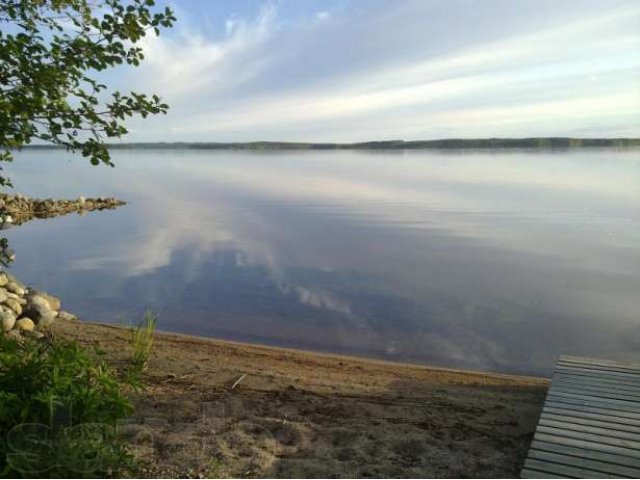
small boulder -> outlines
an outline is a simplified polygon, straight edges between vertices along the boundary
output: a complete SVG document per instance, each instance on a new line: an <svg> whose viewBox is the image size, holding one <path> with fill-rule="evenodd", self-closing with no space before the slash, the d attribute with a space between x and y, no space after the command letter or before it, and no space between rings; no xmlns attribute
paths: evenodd
<svg viewBox="0 0 640 480"><path fill-rule="evenodd" d="M0 309L0 328L6 332L12 330L15 325L16 321L16 317L15 313L6 309Z"/></svg>
<svg viewBox="0 0 640 480"><path fill-rule="evenodd" d="M7 277L8 281L8 283L13 283L22 289L26 289L26 286L12 275L10 273L6 272L4 272Z"/></svg>
<svg viewBox="0 0 640 480"><path fill-rule="evenodd" d="M4 288L0 287L0 303L2 303L8 298L7 293L8 293Z"/></svg>
<svg viewBox="0 0 640 480"><path fill-rule="evenodd" d="M4 286L8 284L6 283L9 283L9 280L5 272L0 272L0 286Z"/></svg>
<svg viewBox="0 0 640 480"><path fill-rule="evenodd" d="M50 326L54 323L55 319L55 318L52 312L51 314L45 315L40 316L38 320L35 322L40 329L49 327Z"/></svg>
<svg viewBox="0 0 640 480"><path fill-rule="evenodd" d="M30 331L34 330L35 326L35 325L34 321L29 318L25 317L17 320L15 324L15 327L20 330Z"/></svg>
<svg viewBox="0 0 640 480"><path fill-rule="evenodd" d="M30 337L38 339L42 339L45 335L45 334L36 330L26 330L22 332L29 337Z"/></svg>
<svg viewBox="0 0 640 480"><path fill-rule="evenodd" d="M12 310L15 314L19 316L22 312L23 310L21 305L17 299L11 298L7 298L4 303L8 308Z"/></svg>
<svg viewBox="0 0 640 480"><path fill-rule="evenodd" d="M64 321L77 321L77 316L63 310L60 310L58 314L57 318Z"/></svg>
<svg viewBox="0 0 640 480"><path fill-rule="evenodd" d="M54 312L50 307L48 302L43 298L37 295L34 295L29 297L27 305L25 306L24 313L26 317L32 318L34 322L40 326L45 327L53 323L55 317Z"/></svg>
<svg viewBox="0 0 640 480"><path fill-rule="evenodd" d="M43 292L35 291L29 295L29 301L32 302L34 298L38 298L46 302L51 310L59 310L61 306L61 302L58 298Z"/></svg>
<svg viewBox="0 0 640 480"><path fill-rule="evenodd" d="M7 291L15 294L21 296L25 294L25 288L16 283L11 281L10 282L6 284L5 288Z"/></svg>

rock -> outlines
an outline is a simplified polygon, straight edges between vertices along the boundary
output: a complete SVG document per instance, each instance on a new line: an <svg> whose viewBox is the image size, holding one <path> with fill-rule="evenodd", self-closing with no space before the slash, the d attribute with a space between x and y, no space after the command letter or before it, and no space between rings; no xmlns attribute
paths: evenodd
<svg viewBox="0 0 640 480"><path fill-rule="evenodd" d="M15 326L16 320L16 316L14 312L8 310L2 309L0 312L0 326L2 330L6 332L10 330Z"/></svg>
<svg viewBox="0 0 640 480"><path fill-rule="evenodd" d="M4 288L0 287L0 303L4 303L4 301L8 298L9 298L7 294L8 293Z"/></svg>
<svg viewBox="0 0 640 480"><path fill-rule="evenodd" d="M7 298L4 303L8 308L12 310L15 314L19 316L22 312L23 311L22 307L18 301L19 300L17 300L13 298Z"/></svg>
<svg viewBox="0 0 640 480"><path fill-rule="evenodd" d="M78 202L80 205L84 205L86 200L84 196L80 196L79 198L78 196Z"/></svg>
<svg viewBox="0 0 640 480"><path fill-rule="evenodd" d="M22 334L28 337L35 338L39 339L44 338L44 333L40 332L36 330L23 330Z"/></svg>
<svg viewBox="0 0 640 480"><path fill-rule="evenodd" d="M28 297L27 296L28 305L31 306L38 306L44 309L48 310L52 310L50 304L44 297L39 294L35 294Z"/></svg>
<svg viewBox="0 0 640 480"><path fill-rule="evenodd" d="M17 300L21 298L21 297L16 294L12 292L7 292L6 294L7 298L9 298Z"/></svg>
<svg viewBox="0 0 640 480"><path fill-rule="evenodd" d="M32 319L38 325L44 327L48 326L54 321L55 317L54 313L49 304L45 299L38 295L34 295L28 298L28 302L24 310L24 315Z"/></svg>
<svg viewBox="0 0 640 480"><path fill-rule="evenodd" d="M17 329L22 330L30 331L34 330L35 326L34 321L29 318L25 317L16 321L15 325Z"/></svg>
<svg viewBox="0 0 640 480"><path fill-rule="evenodd" d="M43 292L35 291L29 295L30 302L35 298L39 298L46 302L51 310L59 310L61 306L61 302L58 298Z"/></svg>
<svg viewBox="0 0 640 480"><path fill-rule="evenodd" d="M58 314L57 318L64 321L76 321L78 317L66 311L62 310L60 310Z"/></svg>
<svg viewBox="0 0 640 480"><path fill-rule="evenodd" d="M9 280L5 272L0 272L0 286L3 287L9 282Z"/></svg>
<svg viewBox="0 0 640 480"><path fill-rule="evenodd" d="M25 293L25 288L16 283L12 281L10 281L10 282L6 284L5 288L8 292L15 293L16 295L23 296Z"/></svg>
<svg viewBox="0 0 640 480"><path fill-rule="evenodd" d="M4 272L8 279L8 283L13 283L19 287L24 290L26 290L26 286L12 275L8 272Z"/></svg>
<svg viewBox="0 0 640 480"><path fill-rule="evenodd" d="M45 334L36 330L25 330L24 333L25 334L29 337L35 338L38 339L44 338Z"/></svg>
<svg viewBox="0 0 640 480"><path fill-rule="evenodd" d="M55 319L55 318L52 312L51 314L47 315L43 315L35 322L40 329L49 327L50 326L54 323Z"/></svg>

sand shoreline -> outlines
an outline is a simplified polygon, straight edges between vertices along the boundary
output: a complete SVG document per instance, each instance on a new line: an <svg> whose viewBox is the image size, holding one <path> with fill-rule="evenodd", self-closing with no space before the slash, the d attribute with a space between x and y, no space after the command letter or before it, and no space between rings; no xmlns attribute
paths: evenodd
<svg viewBox="0 0 640 480"><path fill-rule="evenodd" d="M366 363L400 369L405 368L409 370L425 370L434 374L438 372L445 374L454 374L485 379L495 377L496 381L501 380L506 380L524 384L546 384L551 380L545 377L533 375L502 373L479 370L437 366L410 362L389 360L372 357L329 352L325 351L309 350L303 348L287 347L218 338L161 330L157 330L156 334L164 338L173 338L177 341L181 340L208 343L221 346L225 345L238 347L238 349L264 349L266 354L271 354L275 357L286 354L303 356L315 356L329 360L340 360ZM94 322L83 321L81 324L122 330L124 326Z"/></svg>
<svg viewBox="0 0 640 480"><path fill-rule="evenodd" d="M330 477L518 477L549 385L546 379L445 369L239 343L171 333L157 333L148 371L144 375L145 389L135 398L136 412L123 430L143 467L142 476L167 478L184 477ZM128 331L120 326L58 320L53 326L54 335L77 339L82 345L99 345L111 363L126 362L128 351Z"/></svg>

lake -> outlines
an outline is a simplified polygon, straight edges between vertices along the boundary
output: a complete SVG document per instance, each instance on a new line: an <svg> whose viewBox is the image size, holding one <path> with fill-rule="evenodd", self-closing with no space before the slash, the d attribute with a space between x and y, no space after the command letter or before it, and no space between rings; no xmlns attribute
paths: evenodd
<svg viewBox="0 0 640 480"><path fill-rule="evenodd" d="M138 320L147 308L158 314L159 329L235 340L443 366L500 372L549 375L558 353L638 361L640 353L640 157L638 150L581 149L566 151L285 151L113 150L114 168L90 166L85 159L58 150L22 151L6 169L20 193L40 197L116 196L129 204L116 210L38 220L5 231L18 258L11 270L24 282L61 297L64 308L87 320L115 323Z"/></svg>

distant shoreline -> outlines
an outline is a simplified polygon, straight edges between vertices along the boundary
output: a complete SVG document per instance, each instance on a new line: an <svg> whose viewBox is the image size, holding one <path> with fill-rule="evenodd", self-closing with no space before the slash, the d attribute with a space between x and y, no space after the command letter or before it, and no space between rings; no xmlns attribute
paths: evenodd
<svg viewBox="0 0 640 480"><path fill-rule="evenodd" d="M513 148L554 149L605 147L627 148L632 147L640 147L640 138L583 138L561 137L533 137L529 138L490 138L468 139L448 139L405 141L401 140L375 141L352 143L319 143L258 141L252 142L149 142L115 143L107 144L110 149L188 149L211 150L392 150L415 149L490 149ZM22 149L55 149L66 148L61 146L41 144L43 145L26 145Z"/></svg>

